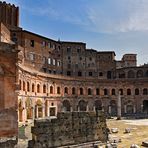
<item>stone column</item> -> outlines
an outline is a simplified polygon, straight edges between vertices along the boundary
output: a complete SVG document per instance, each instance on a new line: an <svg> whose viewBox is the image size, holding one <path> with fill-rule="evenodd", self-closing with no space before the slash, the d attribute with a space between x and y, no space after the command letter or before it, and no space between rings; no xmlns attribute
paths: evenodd
<svg viewBox="0 0 148 148"><path fill-rule="evenodd" d="M73 111L73 109L71 105L70 110L72 113Z"/></svg>
<svg viewBox="0 0 148 148"><path fill-rule="evenodd" d="M136 113L136 108L134 104L133 108L133 112Z"/></svg>
<svg viewBox="0 0 148 148"><path fill-rule="evenodd" d="M127 107L128 106L124 105L124 112L126 115L127 111Z"/></svg>
<svg viewBox="0 0 148 148"><path fill-rule="evenodd" d="M32 118L34 121L35 117L35 107L33 105L32 110Z"/></svg>
<svg viewBox="0 0 148 148"><path fill-rule="evenodd" d="M80 107L78 105L78 113L80 111Z"/></svg>
<svg viewBox="0 0 148 148"><path fill-rule="evenodd" d="M45 116L45 105L43 103L42 108L42 118L46 117Z"/></svg>
<svg viewBox="0 0 148 148"><path fill-rule="evenodd" d="M117 109L117 119L120 120L121 118L121 99L120 90L118 94Z"/></svg>
<svg viewBox="0 0 148 148"><path fill-rule="evenodd" d="M94 105L93 110L95 113L96 111L96 107Z"/></svg>
<svg viewBox="0 0 148 148"><path fill-rule="evenodd" d="M143 104L141 104L141 113L143 113Z"/></svg>
<svg viewBox="0 0 148 148"><path fill-rule="evenodd" d="M49 101L47 101L47 116L49 117L50 116L49 113Z"/></svg>
<svg viewBox="0 0 148 148"><path fill-rule="evenodd" d="M36 106L36 118L38 118L38 106Z"/></svg>

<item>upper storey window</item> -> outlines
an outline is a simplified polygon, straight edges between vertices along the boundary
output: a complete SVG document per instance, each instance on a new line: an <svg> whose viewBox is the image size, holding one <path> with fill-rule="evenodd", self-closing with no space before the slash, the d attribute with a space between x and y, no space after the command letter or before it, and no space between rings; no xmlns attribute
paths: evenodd
<svg viewBox="0 0 148 148"><path fill-rule="evenodd" d="M71 53L71 48L69 47L67 47L67 53Z"/></svg>
<svg viewBox="0 0 148 148"><path fill-rule="evenodd" d="M48 48L51 48L51 44L52 43L48 42Z"/></svg>
<svg viewBox="0 0 148 148"><path fill-rule="evenodd" d="M35 59L35 54L31 52L29 54L29 59L30 61L34 61Z"/></svg>
<svg viewBox="0 0 148 148"><path fill-rule="evenodd" d="M77 51L79 54L81 52L81 48L78 48Z"/></svg>
<svg viewBox="0 0 148 148"><path fill-rule="evenodd" d="M52 46L53 49L56 49L56 45L54 43Z"/></svg>
<svg viewBox="0 0 148 148"><path fill-rule="evenodd" d="M53 65L56 65L56 61L57 60L53 59Z"/></svg>
<svg viewBox="0 0 148 148"><path fill-rule="evenodd" d="M48 64L51 64L51 58L48 58Z"/></svg>
<svg viewBox="0 0 148 148"><path fill-rule="evenodd" d="M61 62L59 60L57 63L57 66L60 66L61 64Z"/></svg>
<svg viewBox="0 0 148 148"><path fill-rule="evenodd" d="M45 47L46 46L46 42L44 40L42 43L42 47Z"/></svg>
<svg viewBox="0 0 148 148"><path fill-rule="evenodd" d="M30 42L30 46L33 47L34 47L34 40L31 40Z"/></svg>

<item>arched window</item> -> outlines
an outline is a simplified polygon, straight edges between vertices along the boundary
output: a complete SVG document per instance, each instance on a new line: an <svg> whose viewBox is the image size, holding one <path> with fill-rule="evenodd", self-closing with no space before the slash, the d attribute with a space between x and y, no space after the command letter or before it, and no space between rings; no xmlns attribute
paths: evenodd
<svg viewBox="0 0 148 148"><path fill-rule="evenodd" d="M30 89L29 82L27 82L27 90L29 93Z"/></svg>
<svg viewBox="0 0 148 148"><path fill-rule="evenodd" d="M80 88L80 95L83 95L83 88Z"/></svg>
<svg viewBox="0 0 148 148"><path fill-rule="evenodd" d="M106 89L104 89L104 95L108 95L108 90Z"/></svg>
<svg viewBox="0 0 148 148"><path fill-rule="evenodd" d="M68 94L68 89L69 88L65 87L64 92L66 94Z"/></svg>
<svg viewBox="0 0 148 148"><path fill-rule="evenodd" d="M125 72L124 71L120 71L119 74L119 78L125 78Z"/></svg>
<svg viewBox="0 0 148 148"><path fill-rule="evenodd" d="M75 95L76 91L75 93L75 88L73 86L72 90L72 94Z"/></svg>
<svg viewBox="0 0 148 148"><path fill-rule="evenodd" d="M131 95L131 89L127 89L127 95Z"/></svg>
<svg viewBox="0 0 148 148"><path fill-rule="evenodd" d="M27 91L26 90L25 86L26 88L25 83L23 80L23 91Z"/></svg>
<svg viewBox="0 0 148 148"><path fill-rule="evenodd" d="M50 86L50 94L53 94L53 86Z"/></svg>
<svg viewBox="0 0 148 148"><path fill-rule="evenodd" d="M92 95L92 92L90 88L88 88L88 95Z"/></svg>
<svg viewBox="0 0 148 148"><path fill-rule="evenodd" d="M138 70L137 73L137 78L139 78L143 77L143 71L142 70Z"/></svg>
<svg viewBox="0 0 148 148"><path fill-rule="evenodd" d="M96 95L100 95L100 89L98 88L96 88Z"/></svg>
<svg viewBox="0 0 148 148"><path fill-rule="evenodd" d="M139 95L139 89L137 87L135 90L135 95Z"/></svg>
<svg viewBox="0 0 148 148"><path fill-rule="evenodd" d="M143 95L147 95L148 93L148 92L147 88L144 88L143 91Z"/></svg>
<svg viewBox="0 0 148 148"><path fill-rule="evenodd" d="M43 88L43 93L46 93L46 85L44 83Z"/></svg>
<svg viewBox="0 0 148 148"><path fill-rule="evenodd" d="M68 100L64 100L63 103L63 107L64 111L70 111L70 106L71 108L70 103Z"/></svg>
<svg viewBox="0 0 148 148"><path fill-rule="evenodd" d="M40 93L40 86L41 85L37 84L37 93Z"/></svg>
<svg viewBox="0 0 148 148"><path fill-rule="evenodd" d="M32 83L32 92L36 91L34 89L34 83Z"/></svg>
<svg viewBox="0 0 148 148"><path fill-rule="evenodd" d="M120 95L123 95L123 89L119 89Z"/></svg>
<svg viewBox="0 0 148 148"><path fill-rule="evenodd" d="M134 71L130 70L129 72L128 70L128 78L135 78L135 74Z"/></svg>
<svg viewBox="0 0 148 148"><path fill-rule="evenodd" d="M112 95L116 95L115 89L112 89Z"/></svg>
<svg viewBox="0 0 148 148"><path fill-rule="evenodd" d="M19 88L21 91L22 87L22 83L20 79L19 81Z"/></svg>
<svg viewBox="0 0 148 148"><path fill-rule="evenodd" d="M57 87L57 94L58 94L62 93L60 91L60 87Z"/></svg>

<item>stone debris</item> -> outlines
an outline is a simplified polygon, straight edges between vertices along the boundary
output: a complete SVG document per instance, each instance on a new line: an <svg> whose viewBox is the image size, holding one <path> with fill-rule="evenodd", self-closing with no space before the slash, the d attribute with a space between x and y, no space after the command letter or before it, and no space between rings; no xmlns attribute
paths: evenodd
<svg viewBox="0 0 148 148"><path fill-rule="evenodd" d="M125 133L130 133L131 132L131 128L125 128Z"/></svg>
<svg viewBox="0 0 148 148"><path fill-rule="evenodd" d="M132 148L140 148L138 145L134 144L133 144L129 147Z"/></svg>
<svg viewBox="0 0 148 148"><path fill-rule="evenodd" d="M111 131L113 133L118 133L118 128L112 128Z"/></svg>
<svg viewBox="0 0 148 148"><path fill-rule="evenodd" d="M47 148L63 146L77 145L83 143L89 142L96 141L106 142L108 137L108 136L105 117L103 113L103 112L98 113L97 117L95 112L59 112L56 119L51 119L35 120L34 125L31 130L33 136L33 140L29 141L28 148L38 148L49 147Z"/></svg>
<svg viewBox="0 0 148 148"><path fill-rule="evenodd" d="M142 146L148 147L148 139L147 141L143 141L142 144Z"/></svg>

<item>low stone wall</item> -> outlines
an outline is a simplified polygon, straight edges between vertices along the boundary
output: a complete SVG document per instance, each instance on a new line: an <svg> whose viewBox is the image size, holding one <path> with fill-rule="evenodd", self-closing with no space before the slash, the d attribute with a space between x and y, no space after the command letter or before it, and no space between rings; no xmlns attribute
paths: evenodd
<svg viewBox="0 0 148 148"><path fill-rule="evenodd" d="M33 137L31 141L29 141L28 147L31 148L37 148L35 147L42 148L49 148L63 146L77 144L88 142L97 141L106 142L108 136L106 128L106 120L104 114L101 112L97 113L97 116L95 112L60 112L62 113L58 113L57 118L51 119L47 119L35 120L34 123L34 127L32 127L32 135Z"/></svg>

